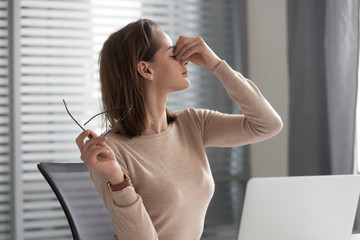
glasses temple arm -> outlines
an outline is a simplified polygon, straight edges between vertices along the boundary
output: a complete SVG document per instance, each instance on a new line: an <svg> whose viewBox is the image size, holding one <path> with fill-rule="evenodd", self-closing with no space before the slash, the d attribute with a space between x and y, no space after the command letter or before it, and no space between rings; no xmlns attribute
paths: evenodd
<svg viewBox="0 0 360 240"><path fill-rule="evenodd" d="M98 116L105 113L116 110L123 108L125 107L118 107L116 108L115 108L108 110L102 112L97 114L92 117L86 122L85 121L84 126L88 123L93 119ZM130 112L132 108L132 107L130 105L129 110Z"/></svg>
<svg viewBox="0 0 360 240"><path fill-rule="evenodd" d="M79 127L84 131L86 130L76 121L76 120L69 111L66 104L65 100L63 98L63 102L66 110L68 114Z"/></svg>

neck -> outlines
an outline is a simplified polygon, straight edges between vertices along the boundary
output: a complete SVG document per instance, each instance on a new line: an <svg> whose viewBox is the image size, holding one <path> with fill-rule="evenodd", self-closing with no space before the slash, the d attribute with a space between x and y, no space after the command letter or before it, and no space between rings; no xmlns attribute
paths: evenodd
<svg viewBox="0 0 360 240"><path fill-rule="evenodd" d="M167 96L162 97L162 98L158 96L149 96L148 101L147 107L147 111L149 115L149 123L148 128L142 133L145 135L157 134L162 132L166 130L168 126L166 111L166 106Z"/></svg>

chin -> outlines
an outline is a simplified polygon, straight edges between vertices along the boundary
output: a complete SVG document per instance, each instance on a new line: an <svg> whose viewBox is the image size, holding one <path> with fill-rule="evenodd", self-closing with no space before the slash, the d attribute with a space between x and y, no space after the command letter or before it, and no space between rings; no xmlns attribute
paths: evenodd
<svg viewBox="0 0 360 240"><path fill-rule="evenodd" d="M185 81L186 81L183 89L182 90L189 88L191 84L191 83L186 77Z"/></svg>
<svg viewBox="0 0 360 240"><path fill-rule="evenodd" d="M186 79L186 84L187 84L185 89L190 87L191 83L186 77L185 81Z"/></svg>
<svg viewBox="0 0 360 240"><path fill-rule="evenodd" d="M191 84L190 81L186 79L185 83L181 86L178 87L174 89L173 88L173 92L180 91L184 90L190 87Z"/></svg>

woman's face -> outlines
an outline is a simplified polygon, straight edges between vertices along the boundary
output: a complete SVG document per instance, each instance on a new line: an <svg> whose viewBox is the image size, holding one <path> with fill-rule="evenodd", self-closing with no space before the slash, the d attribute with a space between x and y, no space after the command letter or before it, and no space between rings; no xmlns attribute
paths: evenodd
<svg viewBox="0 0 360 240"><path fill-rule="evenodd" d="M187 88L190 86L190 82L188 80L188 73L185 67L188 61L181 63L175 59L173 54L174 46L170 38L166 33L161 30L157 30L157 37L161 44L161 48L157 51L154 57L154 61L148 63L150 67L153 72L152 74L153 78L153 83L158 90L161 90L168 94L175 91L179 91Z"/></svg>

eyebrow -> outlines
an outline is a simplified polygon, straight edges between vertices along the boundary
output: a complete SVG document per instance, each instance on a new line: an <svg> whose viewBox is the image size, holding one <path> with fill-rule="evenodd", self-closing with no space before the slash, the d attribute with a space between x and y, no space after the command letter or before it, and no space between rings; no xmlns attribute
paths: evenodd
<svg viewBox="0 0 360 240"><path fill-rule="evenodd" d="M168 47L167 51L172 48L173 48L174 50L175 46L169 46L169 49Z"/></svg>

